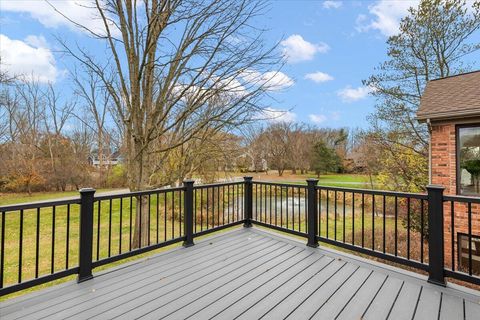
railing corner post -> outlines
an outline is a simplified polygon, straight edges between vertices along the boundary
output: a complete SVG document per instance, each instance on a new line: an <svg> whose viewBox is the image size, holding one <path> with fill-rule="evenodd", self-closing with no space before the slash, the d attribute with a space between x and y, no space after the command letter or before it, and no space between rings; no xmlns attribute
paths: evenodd
<svg viewBox="0 0 480 320"><path fill-rule="evenodd" d="M437 185L427 185L428 199L428 239L429 261L429 275L428 282L446 287L444 276L444 220L443 197L444 187Z"/></svg>
<svg viewBox="0 0 480 320"><path fill-rule="evenodd" d="M183 247L189 247L194 245L193 238L194 214L193 215L194 207L193 209L194 199L193 187L194 185L194 180L183 180L184 190L184 214L185 212L184 221L184 231L185 239L183 243Z"/></svg>
<svg viewBox="0 0 480 320"><path fill-rule="evenodd" d="M249 176L245 176L247 177L244 177L244 209L244 227L248 228L252 227L253 211L253 177Z"/></svg>
<svg viewBox="0 0 480 320"><path fill-rule="evenodd" d="M79 268L77 280L79 283L93 278L92 271L92 258L93 236L93 222L94 200L95 189L91 188L80 189L80 231L79 254Z"/></svg>
<svg viewBox="0 0 480 320"><path fill-rule="evenodd" d="M317 190L316 188L319 180L311 178L306 180L307 182L307 215L308 239L307 246L316 248L319 244L317 239L318 227L318 223Z"/></svg>

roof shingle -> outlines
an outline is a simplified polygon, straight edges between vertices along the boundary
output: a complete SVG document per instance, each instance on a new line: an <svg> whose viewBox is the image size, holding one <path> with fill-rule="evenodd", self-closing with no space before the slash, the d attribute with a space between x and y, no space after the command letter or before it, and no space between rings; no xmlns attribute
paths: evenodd
<svg viewBox="0 0 480 320"><path fill-rule="evenodd" d="M464 117L471 117L480 116L480 70L476 71L435 80L429 81L426 86L424 93L421 99L420 106L417 112L417 120L422 121L427 119L436 120L443 120L454 119Z"/></svg>

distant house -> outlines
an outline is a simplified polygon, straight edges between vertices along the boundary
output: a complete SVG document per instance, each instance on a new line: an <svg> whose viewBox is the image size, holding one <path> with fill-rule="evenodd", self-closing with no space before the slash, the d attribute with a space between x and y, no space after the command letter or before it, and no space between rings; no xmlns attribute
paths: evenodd
<svg viewBox="0 0 480 320"><path fill-rule="evenodd" d="M97 150L93 150L90 154L88 158L88 160L89 164L95 167L100 167L101 164L105 167L109 167L114 166L122 162L122 158L119 152L117 151L104 150L101 154L101 156L99 151Z"/></svg>
<svg viewBox="0 0 480 320"><path fill-rule="evenodd" d="M477 71L439 79L428 82L423 95L417 115L417 120L428 124L430 135L429 166L430 183L444 186L446 194L480 197L480 70ZM461 266L468 261L468 255L464 257L468 247L468 209L466 205L457 204L454 209L454 225L457 233L453 235L458 255L458 265ZM480 272L480 208L474 204L472 215L472 245L474 269ZM451 259L451 233L450 229L451 217L445 216L446 259Z"/></svg>

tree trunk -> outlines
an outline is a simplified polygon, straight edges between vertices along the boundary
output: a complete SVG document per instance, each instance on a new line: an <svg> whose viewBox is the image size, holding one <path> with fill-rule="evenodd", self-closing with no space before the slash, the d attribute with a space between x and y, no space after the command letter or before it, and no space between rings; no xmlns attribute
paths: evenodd
<svg viewBox="0 0 480 320"><path fill-rule="evenodd" d="M149 235L150 216L147 196L136 196L135 214L135 221L132 245L133 248L137 249L148 245ZM131 191L139 191L147 189L148 185L148 177L144 170L144 152L140 151L140 153L136 158L135 155L137 154L136 150L142 150L142 147L141 143L135 143L129 154L128 169L128 176L129 186Z"/></svg>

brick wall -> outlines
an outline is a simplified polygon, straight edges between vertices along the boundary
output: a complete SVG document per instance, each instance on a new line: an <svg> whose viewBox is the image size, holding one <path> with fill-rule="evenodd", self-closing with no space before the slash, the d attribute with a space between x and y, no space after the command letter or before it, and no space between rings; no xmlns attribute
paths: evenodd
<svg viewBox="0 0 480 320"><path fill-rule="evenodd" d="M456 128L454 123L444 123L442 124L433 124L431 135L431 156L432 184L444 185L445 189L445 194L454 195L457 193L456 179ZM452 246L452 232L451 203L445 203L444 212L445 216L444 220L445 238L445 264L450 267L452 263L452 252L455 264L457 264L457 232L468 233L468 212L467 205L458 203L454 205L454 218L453 247ZM476 235L480 235L480 208L476 205L472 205L472 234Z"/></svg>
<svg viewBox="0 0 480 320"><path fill-rule="evenodd" d="M432 161L431 165L432 175L432 183L442 185L446 188L445 191L446 194L456 194L456 141L455 124L440 124L438 125L433 125L431 135L431 155Z"/></svg>

